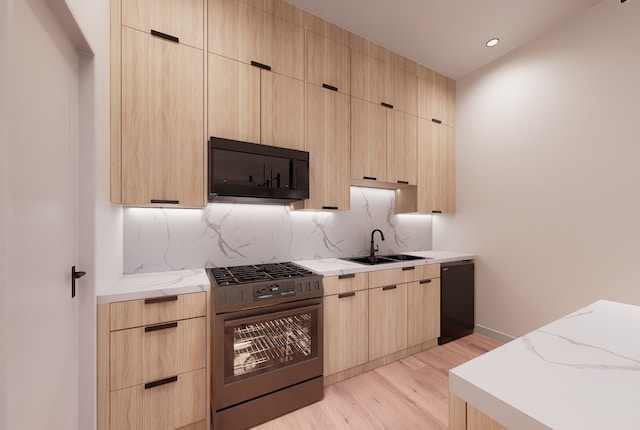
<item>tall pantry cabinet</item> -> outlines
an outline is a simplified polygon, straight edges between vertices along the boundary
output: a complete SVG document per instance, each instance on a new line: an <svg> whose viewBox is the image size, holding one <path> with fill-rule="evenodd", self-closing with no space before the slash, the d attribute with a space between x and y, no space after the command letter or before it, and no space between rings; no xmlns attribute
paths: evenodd
<svg viewBox="0 0 640 430"><path fill-rule="evenodd" d="M205 163L204 126L204 0L177 1L141 0L112 0L111 5L111 140L111 201L125 205L202 207L205 203L204 182Z"/></svg>

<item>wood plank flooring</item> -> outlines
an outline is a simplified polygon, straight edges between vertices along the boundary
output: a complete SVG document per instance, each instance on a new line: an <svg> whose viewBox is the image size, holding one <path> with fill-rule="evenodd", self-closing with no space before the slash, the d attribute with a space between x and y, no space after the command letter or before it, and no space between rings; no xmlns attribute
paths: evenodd
<svg viewBox="0 0 640 430"><path fill-rule="evenodd" d="M342 430L409 429L448 429L448 373L450 369L497 347L501 343L477 334L473 334L444 345L438 346L338 383L326 387L323 400L258 426L253 430L319 430L338 429Z"/></svg>

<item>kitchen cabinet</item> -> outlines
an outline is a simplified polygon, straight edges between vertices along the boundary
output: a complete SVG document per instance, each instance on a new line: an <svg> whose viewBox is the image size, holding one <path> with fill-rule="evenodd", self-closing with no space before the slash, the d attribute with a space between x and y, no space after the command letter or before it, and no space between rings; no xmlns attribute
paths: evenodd
<svg viewBox="0 0 640 430"><path fill-rule="evenodd" d="M361 185L363 181L370 181L417 185L417 144L418 120L416 116L380 106L352 97L351 104L352 131L351 136L351 178L355 184Z"/></svg>
<svg viewBox="0 0 640 430"><path fill-rule="evenodd" d="M209 0L208 17L209 26L208 39L208 48L209 52L248 64L256 63L276 73L291 77L301 81L305 80L305 37L304 28L293 23L282 19L262 9L253 7L246 3L236 0Z"/></svg>
<svg viewBox="0 0 640 430"><path fill-rule="evenodd" d="M307 89L307 148L310 160L309 175L310 184L309 199L303 202L305 209L349 210L350 205L350 166L349 143L350 128L349 123L349 97L332 90L308 84ZM295 204L294 208L299 208L300 203Z"/></svg>
<svg viewBox="0 0 640 430"><path fill-rule="evenodd" d="M422 118L434 121L455 128L456 85L455 81L447 77L425 67L421 66L418 84L418 116Z"/></svg>
<svg viewBox="0 0 640 430"><path fill-rule="evenodd" d="M368 359L368 302L367 277L365 272L360 274L327 277L323 279L325 295L323 308L324 314L324 375L328 376L364 364Z"/></svg>
<svg viewBox="0 0 640 430"><path fill-rule="evenodd" d="M207 321L207 292L180 295L102 304L98 305L98 430L154 429L181 430L185 429L208 430L209 404L208 398Z"/></svg>
<svg viewBox="0 0 640 430"><path fill-rule="evenodd" d="M204 179L205 175L203 49L203 3L196 1L183 2L133 1L123 1L121 10L119 0L113 0L112 9L111 140L111 201L125 205L201 207L205 205ZM172 10L191 25L173 25Z"/></svg>
<svg viewBox="0 0 640 430"><path fill-rule="evenodd" d="M423 213L454 213L456 208L456 184L455 147L454 128L428 120L419 118L418 153L418 184L417 211Z"/></svg>
<svg viewBox="0 0 640 430"><path fill-rule="evenodd" d="M302 150L306 148L304 136L305 129L304 82L234 60L210 53L208 53L208 135L212 136Z"/></svg>
<svg viewBox="0 0 640 430"><path fill-rule="evenodd" d="M338 93L350 95L350 65L349 48L346 46L319 35L311 31L307 31L307 83L319 86L325 86L334 88Z"/></svg>
<svg viewBox="0 0 640 430"><path fill-rule="evenodd" d="M407 348L407 284L396 284L369 289L369 360L374 360Z"/></svg>
<svg viewBox="0 0 640 430"><path fill-rule="evenodd" d="M440 279L436 277L432 279L423 279L409 283L407 286L407 330L408 346L411 347L440 337Z"/></svg>

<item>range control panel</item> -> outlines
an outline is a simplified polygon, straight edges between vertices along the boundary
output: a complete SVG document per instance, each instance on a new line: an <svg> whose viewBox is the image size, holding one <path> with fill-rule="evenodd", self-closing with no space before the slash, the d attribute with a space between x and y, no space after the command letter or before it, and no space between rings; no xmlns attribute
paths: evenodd
<svg viewBox="0 0 640 430"><path fill-rule="evenodd" d="M293 296L296 294L296 290L294 282L274 282L273 284L253 286L253 295L254 301L261 300L276 298L281 297Z"/></svg>

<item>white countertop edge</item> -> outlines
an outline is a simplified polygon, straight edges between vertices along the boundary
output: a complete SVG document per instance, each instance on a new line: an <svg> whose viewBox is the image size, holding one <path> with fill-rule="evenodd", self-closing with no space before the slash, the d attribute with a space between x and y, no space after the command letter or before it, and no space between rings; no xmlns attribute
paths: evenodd
<svg viewBox="0 0 640 430"><path fill-rule="evenodd" d="M97 296L97 304L102 304L123 301L144 299L158 297L209 291L210 289L210 281L204 269L196 269L194 270L188 270L131 274L124 275L118 280Z"/></svg>
<svg viewBox="0 0 640 430"><path fill-rule="evenodd" d="M456 374L454 368L449 374L449 391L453 394L465 401L501 424L510 429L527 430L548 430L552 428L545 425L521 411L509 405L492 395L465 380Z"/></svg>

